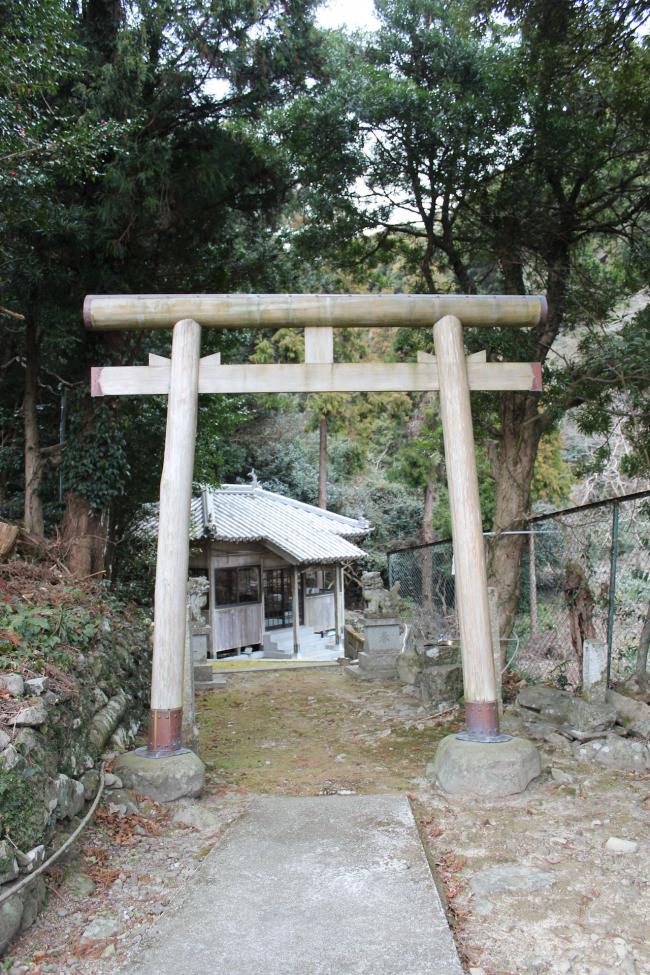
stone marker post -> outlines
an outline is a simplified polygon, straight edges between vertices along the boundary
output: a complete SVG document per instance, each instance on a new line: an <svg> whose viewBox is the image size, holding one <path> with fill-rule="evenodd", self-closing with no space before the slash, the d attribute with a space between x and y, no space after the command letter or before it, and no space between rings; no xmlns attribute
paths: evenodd
<svg viewBox="0 0 650 975"><path fill-rule="evenodd" d="M583 644L583 677L582 696L591 703L604 703L607 698L607 680L608 648L605 642L585 640Z"/></svg>

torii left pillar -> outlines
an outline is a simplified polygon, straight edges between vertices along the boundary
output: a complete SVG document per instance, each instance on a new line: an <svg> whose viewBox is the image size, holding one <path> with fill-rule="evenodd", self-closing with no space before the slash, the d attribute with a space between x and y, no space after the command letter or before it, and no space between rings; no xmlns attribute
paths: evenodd
<svg viewBox="0 0 650 975"><path fill-rule="evenodd" d="M178 651L185 643L187 594L186 583L188 572L191 499L197 418L201 331L200 325L192 319L183 319L174 326L164 457L160 490L158 546L154 604L154 634L150 720L147 751L153 756L177 753L181 746L181 735L184 669L184 655Z"/></svg>
<svg viewBox="0 0 650 975"><path fill-rule="evenodd" d="M160 490L158 543L154 607L154 630L150 716L147 747L120 757L116 766L125 785L162 801L198 794L202 788L205 769L197 755L182 746L181 737L183 707L184 653L186 634L186 584L188 573L191 500L197 418L201 336L201 326L193 319L184 319L174 324L164 457Z"/></svg>

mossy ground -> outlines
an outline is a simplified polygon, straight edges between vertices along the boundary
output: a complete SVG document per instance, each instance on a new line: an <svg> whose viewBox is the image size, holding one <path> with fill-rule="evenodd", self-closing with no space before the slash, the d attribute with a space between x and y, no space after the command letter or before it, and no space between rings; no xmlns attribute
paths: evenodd
<svg viewBox="0 0 650 975"><path fill-rule="evenodd" d="M201 732L201 755L208 768L208 786L215 789L227 784L264 794L310 795L347 790L363 793L406 791L421 778L440 738L451 731L448 722L433 722L415 698L396 692L399 684L354 682L338 669L230 675L226 692L205 694L199 697L198 716Z"/></svg>

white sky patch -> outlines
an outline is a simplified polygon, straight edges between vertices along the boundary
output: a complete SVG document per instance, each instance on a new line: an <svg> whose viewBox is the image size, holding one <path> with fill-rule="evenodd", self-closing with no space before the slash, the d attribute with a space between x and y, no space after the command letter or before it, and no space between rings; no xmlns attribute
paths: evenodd
<svg viewBox="0 0 650 975"><path fill-rule="evenodd" d="M316 20L319 26L327 29L346 28L350 30L377 30L379 25L374 6L373 0L329 0L318 9Z"/></svg>

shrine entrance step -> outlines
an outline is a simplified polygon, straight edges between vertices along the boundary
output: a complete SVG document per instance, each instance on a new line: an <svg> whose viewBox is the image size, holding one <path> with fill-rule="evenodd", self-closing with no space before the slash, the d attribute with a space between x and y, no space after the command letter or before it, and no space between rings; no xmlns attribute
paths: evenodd
<svg viewBox="0 0 650 975"><path fill-rule="evenodd" d="M206 858L185 898L158 921L128 966L129 975L222 975L463 975L457 953L424 853L408 801L404 796L328 796L299 798L261 797L227 834L222 843Z"/></svg>

